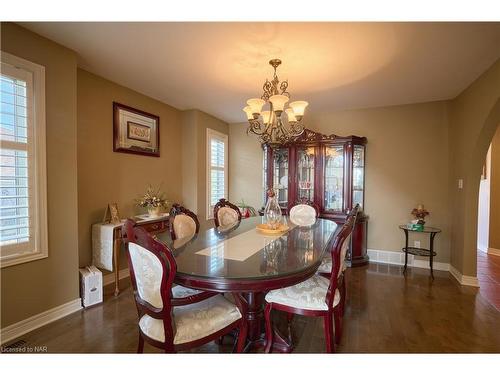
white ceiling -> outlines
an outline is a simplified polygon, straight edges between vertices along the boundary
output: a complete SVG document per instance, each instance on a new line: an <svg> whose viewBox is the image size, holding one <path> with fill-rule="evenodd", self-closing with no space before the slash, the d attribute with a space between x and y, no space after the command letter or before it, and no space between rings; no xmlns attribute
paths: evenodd
<svg viewBox="0 0 500 375"><path fill-rule="evenodd" d="M77 52L80 67L181 109L198 108L228 122L245 122L245 116L241 109L249 97L260 97L264 80L272 77L272 69L267 62L272 58L281 58L284 64L278 69L279 79L287 79L292 100L307 100L310 104L308 110L314 112L404 104L454 98L500 57L500 23L81 23L20 23L25 27L49 38Z"/></svg>

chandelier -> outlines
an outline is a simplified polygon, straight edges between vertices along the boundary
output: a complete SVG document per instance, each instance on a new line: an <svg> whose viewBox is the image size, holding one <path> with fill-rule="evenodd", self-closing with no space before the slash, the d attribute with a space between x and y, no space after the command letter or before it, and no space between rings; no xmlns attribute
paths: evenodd
<svg viewBox="0 0 500 375"><path fill-rule="evenodd" d="M274 75L272 81L266 80L263 86L263 95L259 98L252 98L247 101L248 106L242 109L246 113L249 124L247 134L251 132L257 135L262 144L282 144L292 140L304 132L304 126L301 122L303 118L305 110L308 104L306 101L295 101L288 103L290 95L287 91L288 85L288 80L280 82L276 72L277 67L281 64L281 60L277 59L273 59L268 62L274 69ZM282 117L283 111L287 114L287 124L285 124ZM269 102L269 109L263 110L261 109ZM287 103L289 108L284 109Z"/></svg>

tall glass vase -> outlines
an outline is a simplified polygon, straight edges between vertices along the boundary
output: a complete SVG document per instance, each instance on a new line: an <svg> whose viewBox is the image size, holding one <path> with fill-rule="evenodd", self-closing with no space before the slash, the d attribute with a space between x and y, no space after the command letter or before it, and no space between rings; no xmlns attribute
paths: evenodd
<svg viewBox="0 0 500 375"><path fill-rule="evenodd" d="M281 208L278 203L278 200L274 190L270 189L268 192L268 198L266 206L264 211L264 215L266 222L270 228L274 230L278 228L281 222L282 217Z"/></svg>

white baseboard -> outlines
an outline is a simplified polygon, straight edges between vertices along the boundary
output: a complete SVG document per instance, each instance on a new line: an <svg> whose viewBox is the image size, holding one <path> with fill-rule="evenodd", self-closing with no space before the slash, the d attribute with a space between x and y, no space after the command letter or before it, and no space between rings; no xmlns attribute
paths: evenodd
<svg viewBox="0 0 500 375"><path fill-rule="evenodd" d="M376 263L380 263L398 265L404 265L405 261L405 254L401 252L381 250L369 249L367 250L370 262ZM428 260L423 260L415 259L415 256L408 254L408 266L412 267L430 269L429 262ZM450 271L450 264L441 262L433 262L433 270Z"/></svg>
<svg viewBox="0 0 500 375"><path fill-rule="evenodd" d="M450 272L461 285L471 286L475 287L479 287L479 283L477 277L463 275L454 267L450 265Z"/></svg>
<svg viewBox="0 0 500 375"><path fill-rule="evenodd" d="M111 284L115 282L115 276L114 272L113 272L103 276L103 286ZM119 280L121 280L130 276L129 270L130 269L126 268L119 271Z"/></svg>
<svg viewBox="0 0 500 375"><path fill-rule="evenodd" d="M488 248L487 253L493 255L500 256L500 249L493 248L489 247L491 248Z"/></svg>
<svg viewBox="0 0 500 375"><path fill-rule="evenodd" d="M478 244L478 250L482 252L487 253L488 251L488 247L480 246Z"/></svg>
<svg viewBox="0 0 500 375"><path fill-rule="evenodd" d="M401 252L369 249L367 251L371 262L398 265L404 265L405 254ZM461 285L479 287L479 283L477 277L462 275L458 270L448 263L434 262L433 265L433 269L436 270L449 271ZM423 260L415 259L415 256L408 254L408 266L428 269L430 268L428 260Z"/></svg>
<svg viewBox="0 0 500 375"><path fill-rule="evenodd" d="M0 343L6 343L18 337L68 315L82 309L81 299L78 298L69 302L23 320L1 329L0 338Z"/></svg>

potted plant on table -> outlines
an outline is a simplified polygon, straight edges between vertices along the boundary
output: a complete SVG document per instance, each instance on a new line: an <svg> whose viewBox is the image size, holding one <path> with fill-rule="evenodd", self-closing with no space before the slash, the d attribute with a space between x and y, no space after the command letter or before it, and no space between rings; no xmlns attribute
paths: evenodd
<svg viewBox="0 0 500 375"><path fill-rule="evenodd" d="M165 197L163 192L159 188L155 190L151 185L149 185L144 195L136 200L137 206L147 208L150 217L156 217L160 216L162 208L167 207L169 203Z"/></svg>
<svg viewBox="0 0 500 375"><path fill-rule="evenodd" d="M247 218L251 216L256 216L256 212L254 208L253 207L246 204L242 197L241 202L237 203L236 204L237 207L239 207L243 218Z"/></svg>

